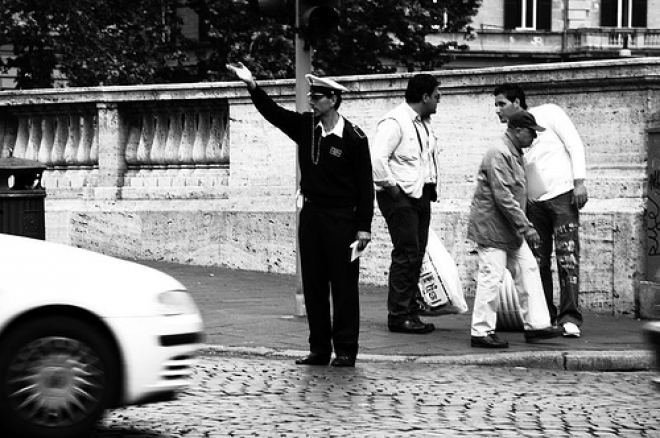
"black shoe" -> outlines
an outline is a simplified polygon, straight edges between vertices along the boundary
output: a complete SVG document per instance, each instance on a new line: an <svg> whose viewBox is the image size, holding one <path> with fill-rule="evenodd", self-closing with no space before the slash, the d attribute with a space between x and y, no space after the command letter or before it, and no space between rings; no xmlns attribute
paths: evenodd
<svg viewBox="0 0 660 438"><path fill-rule="evenodd" d="M509 346L508 342L499 339L496 334L492 333L484 337L471 336L471 346L478 348L508 348Z"/></svg>
<svg viewBox="0 0 660 438"><path fill-rule="evenodd" d="M432 323L424 323L418 319L409 319L400 323L388 325L389 331L394 332L416 334L424 334L432 332L435 328Z"/></svg>
<svg viewBox="0 0 660 438"><path fill-rule="evenodd" d="M330 361L330 356L317 353L312 353L307 356L303 358L295 360L295 364L300 365L327 365Z"/></svg>
<svg viewBox="0 0 660 438"><path fill-rule="evenodd" d="M355 365L355 358L351 356L345 355L338 355L330 364L334 367L354 367Z"/></svg>
<svg viewBox="0 0 660 438"><path fill-rule="evenodd" d="M554 338L563 336L564 332L563 327L558 327L552 326L544 329L534 330L525 330L524 335L526 343L532 343L539 340Z"/></svg>

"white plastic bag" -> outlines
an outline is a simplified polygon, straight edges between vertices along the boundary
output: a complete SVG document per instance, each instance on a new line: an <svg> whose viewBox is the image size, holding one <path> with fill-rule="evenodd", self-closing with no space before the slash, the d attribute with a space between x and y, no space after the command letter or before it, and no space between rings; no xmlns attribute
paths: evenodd
<svg viewBox="0 0 660 438"><path fill-rule="evenodd" d="M520 304L519 297L511 271L505 268L505 274L499 288L499 307L497 313L497 330L506 331L524 331L524 326Z"/></svg>
<svg viewBox="0 0 660 438"><path fill-rule="evenodd" d="M457 266L453 259L433 229L429 229L429 234L427 246L421 269L419 283L420 298L418 299L423 315L430 316L437 316L447 314L465 313L469 310L465 299Z"/></svg>

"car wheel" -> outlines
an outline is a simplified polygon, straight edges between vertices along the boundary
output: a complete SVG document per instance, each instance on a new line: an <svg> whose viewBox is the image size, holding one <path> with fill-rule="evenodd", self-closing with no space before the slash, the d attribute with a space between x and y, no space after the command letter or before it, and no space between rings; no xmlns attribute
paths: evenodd
<svg viewBox="0 0 660 438"><path fill-rule="evenodd" d="M24 436L46 438L79 436L94 426L116 395L119 383L119 376L115 350L112 343L93 325L68 317L44 317L21 325L11 330L0 346L0 422L5 429Z"/></svg>

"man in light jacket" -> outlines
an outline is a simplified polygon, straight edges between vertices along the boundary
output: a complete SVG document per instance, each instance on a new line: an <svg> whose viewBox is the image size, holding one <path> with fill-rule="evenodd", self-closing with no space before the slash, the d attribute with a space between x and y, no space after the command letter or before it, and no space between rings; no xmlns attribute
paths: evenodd
<svg viewBox="0 0 660 438"><path fill-rule="evenodd" d="M418 314L420 309L416 299L421 266L427 243L431 214L431 202L437 200L437 140L430 126L430 116L436 112L440 94L438 81L434 76L427 74L418 74L410 78L405 94L405 102L387 113L379 122L371 151L373 174L378 205L387 224L393 246L388 283L388 327L390 331L417 334L429 333L434 330L434 325L420 321Z"/></svg>
<svg viewBox="0 0 660 438"><path fill-rule="evenodd" d="M527 148L544 128L540 127L532 115L523 110L511 115L502 143L488 150L481 162L477 176L477 186L472 200L467 237L476 243L479 260L477 283L471 329L471 346L482 348L508 348L508 342L499 339L495 332L496 327L500 285L507 269L511 272L519 295L521 315L524 325L524 338L529 342L561 336L563 329L552 326L545 300L538 266L528 244L535 245L539 244L539 236L525 213L527 199L526 182L521 149Z"/></svg>

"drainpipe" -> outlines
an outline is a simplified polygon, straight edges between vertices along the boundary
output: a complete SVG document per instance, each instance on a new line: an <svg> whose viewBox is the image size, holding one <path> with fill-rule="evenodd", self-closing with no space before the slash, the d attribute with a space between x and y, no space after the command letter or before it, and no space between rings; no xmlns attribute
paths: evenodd
<svg viewBox="0 0 660 438"><path fill-rule="evenodd" d="M568 39L567 33L569 20L568 19L568 6L569 0L563 0L563 28L562 37L561 54L560 58L562 62L566 61L567 56L566 54L568 43L567 39Z"/></svg>

